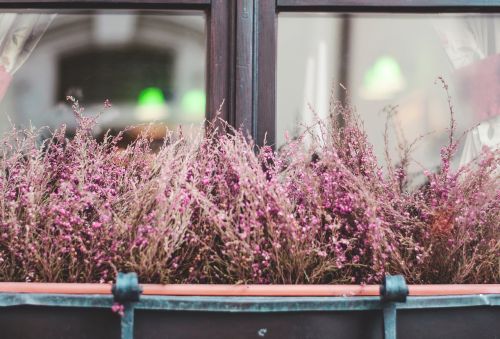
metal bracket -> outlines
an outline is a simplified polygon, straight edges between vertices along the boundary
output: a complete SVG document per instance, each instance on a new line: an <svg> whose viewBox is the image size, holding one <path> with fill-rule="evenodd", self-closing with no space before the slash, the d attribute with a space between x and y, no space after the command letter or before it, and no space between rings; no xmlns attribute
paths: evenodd
<svg viewBox="0 0 500 339"><path fill-rule="evenodd" d="M121 339L133 339L134 321L134 303L139 301L142 290L138 282L138 278L136 273L119 273L116 282L112 287L112 291L115 302L122 304L124 307L124 313L121 319Z"/></svg>
<svg viewBox="0 0 500 339"><path fill-rule="evenodd" d="M396 327L397 321L396 314L397 310L396 305L397 302L406 302L406 299L409 293L408 287L403 276L399 275L392 276L390 275L386 275L380 288L381 299L383 307L384 329L384 339L397 339Z"/></svg>

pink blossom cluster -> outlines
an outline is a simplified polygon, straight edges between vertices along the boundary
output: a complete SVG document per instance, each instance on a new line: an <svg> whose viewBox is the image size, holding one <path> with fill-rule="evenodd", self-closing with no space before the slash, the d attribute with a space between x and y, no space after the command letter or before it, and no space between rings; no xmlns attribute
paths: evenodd
<svg viewBox="0 0 500 339"><path fill-rule="evenodd" d="M109 282L121 271L136 271L142 283L254 283L261 284L378 283L385 273L403 274L409 283L500 283L500 217L499 152L488 149L473 163L456 171L451 170L450 162L457 147L452 116L449 145L442 150L440 171L424 171L426 183L414 189L408 182L408 157L382 168L352 107L334 103L329 121L319 122L320 136L307 143L302 135L277 151L268 146L259 147L244 133L218 121L210 123L198 136L187 137L179 131L168 133L162 147L153 148L147 132L123 150L119 146L122 135L108 135L98 142L91 133L96 121L84 116L76 101L71 98L80 126L73 138L67 139L64 126L52 133L51 138L43 140L39 130L13 130L0 141L0 281L89 282Z"/></svg>

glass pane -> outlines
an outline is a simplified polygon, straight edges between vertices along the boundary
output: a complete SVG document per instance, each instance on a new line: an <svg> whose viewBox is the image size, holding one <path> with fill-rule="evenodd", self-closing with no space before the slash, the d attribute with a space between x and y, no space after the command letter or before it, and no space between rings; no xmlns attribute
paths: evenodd
<svg viewBox="0 0 500 339"><path fill-rule="evenodd" d="M400 129L392 129L390 149L393 159L398 158L394 140L402 131L409 142L425 134L413 154L414 170L438 166L441 147L447 144L450 117L446 93L436 79L442 75L448 85L456 115L458 135L481 123L481 127L465 136L466 150L461 146L454 161L456 166L470 158L471 148L478 139L481 144L498 145L500 140L500 16L487 14L330 14L326 15L286 14L278 17L277 145L284 144L286 131L292 136L300 133L296 126L302 124L309 124L314 120L311 106L319 117L326 117L329 109L330 90L337 98L346 93L342 86L347 87L347 95L355 106L379 159L384 159L384 129L386 118L382 112L385 107L398 105L395 123Z"/></svg>
<svg viewBox="0 0 500 339"><path fill-rule="evenodd" d="M0 134L10 128L9 119L15 126L58 127L63 123L67 125L69 135L74 131L76 121L71 112L71 106L66 100L67 95L75 97L90 115L103 111L103 103L107 98L113 106L104 111L98 120L99 128L95 132L98 137L109 129L116 132L132 125L153 123L153 137L162 137L166 126L172 129L178 126L200 125L205 117L205 55L206 43L205 20L203 12L128 11L60 11L56 13L23 11L22 12L0 12ZM140 129L130 130L126 136L133 139Z"/></svg>

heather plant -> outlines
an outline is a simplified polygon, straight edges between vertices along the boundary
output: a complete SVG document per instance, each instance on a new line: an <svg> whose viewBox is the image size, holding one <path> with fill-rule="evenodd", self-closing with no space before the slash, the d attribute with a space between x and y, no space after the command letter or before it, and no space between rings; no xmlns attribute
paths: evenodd
<svg viewBox="0 0 500 339"><path fill-rule="evenodd" d="M486 148L476 161L455 171L449 166L460 141L456 139L452 105L449 144L441 150L441 164L438 172L424 171L426 183L418 187L411 185L408 172L411 151L415 144L400 145L402 157L394 166L386 151L387 165L384 170L375 156L359 118L351 105L332 101L330 117L276 151L268 146L258 147L243 131L233 129L221 121L207 122L206 129L191 133L180 130L168 132L161 147L154 147L147 131L124 149L119 147L122 135L107 135L97 142L92 133L97 118L85 115L75 99L70 98L79 126L74 137L68 140L64 126L52 132L50 138L42 140L43 131L34 129L12 130L0 141L0 281L105 282L113 280L118 271L136 271L142 283L256 283L261 284L378 283L385 273L401 273L412 283L500 283L500 198L499 177L500 151Z"/></svg>

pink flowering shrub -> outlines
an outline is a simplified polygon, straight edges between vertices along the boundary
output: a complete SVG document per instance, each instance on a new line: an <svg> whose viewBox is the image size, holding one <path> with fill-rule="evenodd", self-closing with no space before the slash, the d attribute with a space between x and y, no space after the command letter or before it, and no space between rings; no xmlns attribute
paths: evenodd
<svg viewBox="0 0 500 339"><path fill-rule="evenodd" d="M91 282L112 281L118 271L136 271L142 283L306 283L378 283L385 273L404 274L409 283L500 283L500 219L499 152L486 149L477 161L456 171L451 170L450 162L457 147L452 117L449 145L441 150L442 164L438 173L424 172L428 183L415 189L409 189L406 157L383 172L353 108L335 103L330 121L319 122L320 136L307 143L301 138L290 142L277 153L267 146L259 148L241 131L220 132L230 128L222 123L208 124L204 134L187 138L180 132L168 134L162 147L155 151L146 133L125 149L118 148L121 136L107 136L99 143L92 135L95 119L84 117L78 103L74 102L74 110L80 126L73 139L66 139L64 127L55 131L49 140L40 141L40 131L14 129L2 140L0 158L0 281ZM343 125L339 125L337 116L342 115Z"/></svg>

